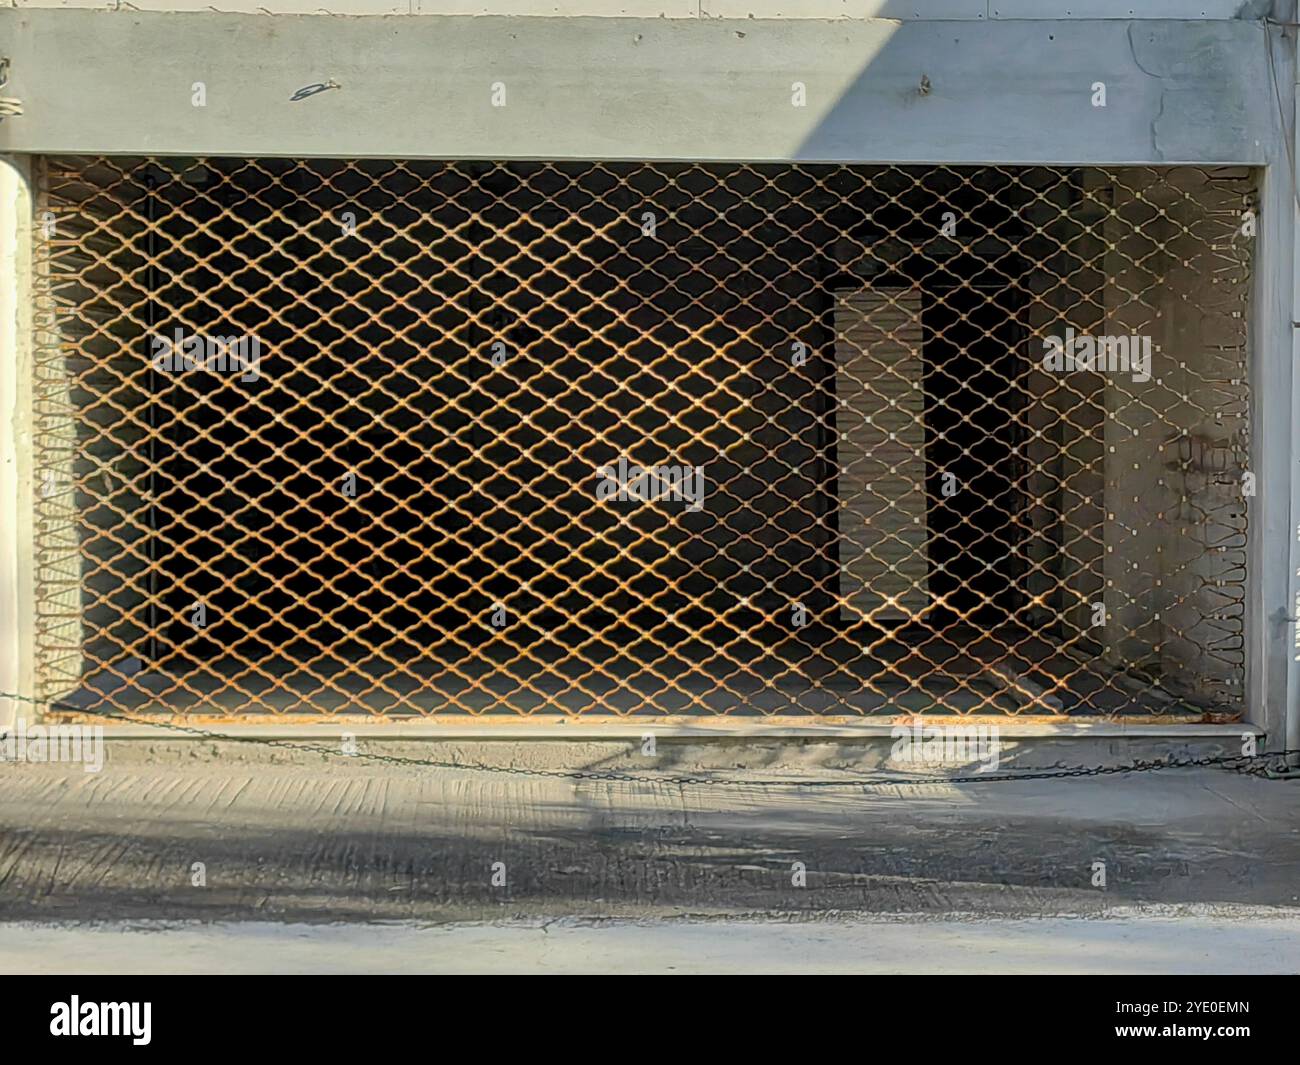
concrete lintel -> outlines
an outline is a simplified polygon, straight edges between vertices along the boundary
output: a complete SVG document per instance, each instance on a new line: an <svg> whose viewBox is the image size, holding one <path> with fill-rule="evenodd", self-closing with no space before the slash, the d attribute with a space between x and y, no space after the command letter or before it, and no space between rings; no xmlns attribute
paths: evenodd
<svg viewBox="0 0 1300 1065"><path fill-rule="evenodd" d="M1254 21L947 21L458 17L209 14L0 8L0 40L13 65L8 93L22 98L25 114L0 124L0 149L10 152L483 159L701 160L938 163L1262 163L1283 158L1262 27ZM331 83L339 86L294 99L297 90ZM505 106L493 106L495 84L505 85ZM795 83L804 85L806 106L793 105ZM1095 104L1096 83L1105 83L1105 107Z"/></svg>

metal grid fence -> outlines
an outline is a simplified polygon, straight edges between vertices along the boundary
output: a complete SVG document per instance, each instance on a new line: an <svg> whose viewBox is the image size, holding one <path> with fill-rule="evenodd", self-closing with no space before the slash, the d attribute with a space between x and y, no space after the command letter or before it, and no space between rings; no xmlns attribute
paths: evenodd
<svg viewBox="0 0 1300 1065"><path fill-rule="evenodd" d="M1243 695L1248 456L1246 307L1254 174L1244 169L429 162L244 159L47 158L40 165L35 415L38 656L42 694L86 709L228 715L304 713L471 714L1237 714Z"/></svg>

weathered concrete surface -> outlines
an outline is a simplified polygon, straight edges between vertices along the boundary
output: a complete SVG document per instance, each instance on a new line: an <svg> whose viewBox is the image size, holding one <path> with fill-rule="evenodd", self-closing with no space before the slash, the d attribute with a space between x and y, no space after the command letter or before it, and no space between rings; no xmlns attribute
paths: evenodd
<svg viewBox="0 0 1300 1065"><path fill-rule="evenodd" d="M996 0L900 0L219 0L132 0L130 9L183 11L355 15L392 14L563 17L854 19L880 18L901 20L922 19L965 20L1043 18L1146 18L1225 19L1254 17L1268 10L1268 0L1144 0L1139 6L1131 0ZM12 6L23 8L106 8L108 0L12 0Z"/></svg>
<svg viewBox="0 0 1300 1065"><path fill-rule="evenodd" d="M571 920L481 925L314 925L258 922L168 925L144 924L98 926L0 925L0 972L31 974L178 974L491 973L898 973L1059 973L1208 974L1293 973L1300 969L1300 917L1263 910L1119 910L1104 920L1061 919L1001 920L672 921L588 922Z"/></svg>
<svg viewBox="0 0 1300 1065"><path fill-rule="evenodd" d="M589 916L944 914L1006 915L1091 914L1132 903L1300 906L1300 784L1267 781L1216 770L1174 770L1141 776L818 790L778 787L615 783L464 770L416 769L234 745L190 744L186 759L150 764L148 747L111 758L99 775L72 765L0 765L0 920L162 919L332 921L411 919L434 922ZM848 776L805 753L727 750L730 776ZM603 767L613 762L594 745L575 744L565 750L570 764ZM672 759L674 771L718 775L720 754L711 769ZM1106 862L1106 889L1091 885L1096 861ZM206 886L191 885L195 862L205 863ZM796 861L806 867L806 887L792 883ZM493 885L494 863L504 863L504 885ZM519 745L500 745L499 764Z"/></svg>
<svg viewBox="0 0 1300 1065"><path fill-rule="evenodd" d="M34 690L33 557L32 452L33 309L25 282L32 270L33 205L30 187L30 160L0 155L0 284L0 516L0 644L0 691L25 692ZM9 728L24 712L15 700L0 697L0 729Z"/></svg>
<svg viewBox="0 0 1300 1065"><path fill-rule="evenodd" d="M11 152L474 159L1069 163L1285 163L1264 28L1251 21L926 21L706 18L325 17L0 8L0 37L12 62L8 93L23 100L24 114L0 123L0 150ZM337 88L294 100L297 90L333 80ZM1291 65L1275 58L1279 84L1286 84ZM1098 81L1106 86L1106 106L1093 106ZM505 106L493 106L496 84L505 86ZM794 105L794 84L804 85L804 106Z"/></svg>

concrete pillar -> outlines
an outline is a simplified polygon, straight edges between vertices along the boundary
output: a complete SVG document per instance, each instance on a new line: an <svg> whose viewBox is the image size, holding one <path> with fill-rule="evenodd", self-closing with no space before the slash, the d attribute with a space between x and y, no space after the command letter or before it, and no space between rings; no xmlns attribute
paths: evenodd
<svg viewBox="0 0 1300 1065"><path fill-rule="evenodd" d="M1257 474L1258 492L1251 515L1249 544L1247 718L1267 731L1268 750L1300 747L1300 631L1300 521L1300 455L1296 451L1300 413L1300 377L1293 370L1300 353L1300 334L1292 324L1300 313L1300 243L1295 240L1300 220L1290 162L1281 153L1267 166L1261 188L1251 321L1251 465ZM1296 95L1296 36L1290 27L1270 27L1268 33L1284 115L1273 114L1277 138L1293 136Z"/></svg>
<svg viewBox="0 0 1300 1065"><path fill-rule="evenodd" d="M12 696L34 696L34 618L32 528L32 409L30 383L32 376L32 205L29 156L0 155L0 730L11 727L19 717L34 719L37 708Z"/></svg>

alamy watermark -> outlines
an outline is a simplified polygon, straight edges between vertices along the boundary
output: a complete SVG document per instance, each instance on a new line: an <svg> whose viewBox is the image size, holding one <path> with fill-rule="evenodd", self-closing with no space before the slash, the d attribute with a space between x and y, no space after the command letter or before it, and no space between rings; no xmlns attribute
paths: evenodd
<svg viewBox="0 0 1300 1065"><path fill-rule="evenodd" d="M148 1045L151 1040L151 1002L122 1001L118 1002L81 1001L78 995L72 995L69 1001L55 1001L50 1008L51 1018L49 1028L51 1036L94 1036L131 1037L133 1045Z"/></svg>
<svg viewBox="0 0 1300 1065"><path fill-rule="evenodd" d="M645 467L628 463L626 456L620 456L616 465L599 467L596 472L601 479L596 490L596 498L600 501L610 500L651 502L664 500L687 503L686 511L699 512L703 506L705 487L703 466L668 465Z"/></svg>
<svg viewBox="0 0 1300 1065"><path fill-rule="evenodd" d="M86 773L99 773L104 766L104 728L100 725L93 726L74 724L28 725L25 719L19 717L13 727L0 734L0 761L36 763L58 762L82 764Z"/></svg>
<svg viewBox="0 0 1300 1065"><path fill-rule="evenodd" d="M151 360L153 368L158 372L175 373L200 370L220 374L239 374L242 382L254 382L260 378L261 343L259 338L246 335L229 335L186 334L177 327L171 337L160 334L153 334Z"/></svg>
<svg viewBox="0 0 1300 1065"><path fill-rule="evenodd" d="M896 764L914 766L960 766L978 762L977 772L995 772L1000 764L1000 742L998 725L916 725L898 724L891 731L891 738L895 740L891 750L890 761Z"/></svg>
<svg viewBox="0 0 1300 1065"><path fill-rule="evenodd" d="M1150 336L1132 335L1123 336L1076 334L1072 327L1067 327L1063 336L1050 335L1043 338L1044 353L1041 366L1049 373L1062 373L1077 371L1118 374L1129 373L1134 383L1145 383L1151 380L1152 342Z"/></svg>

